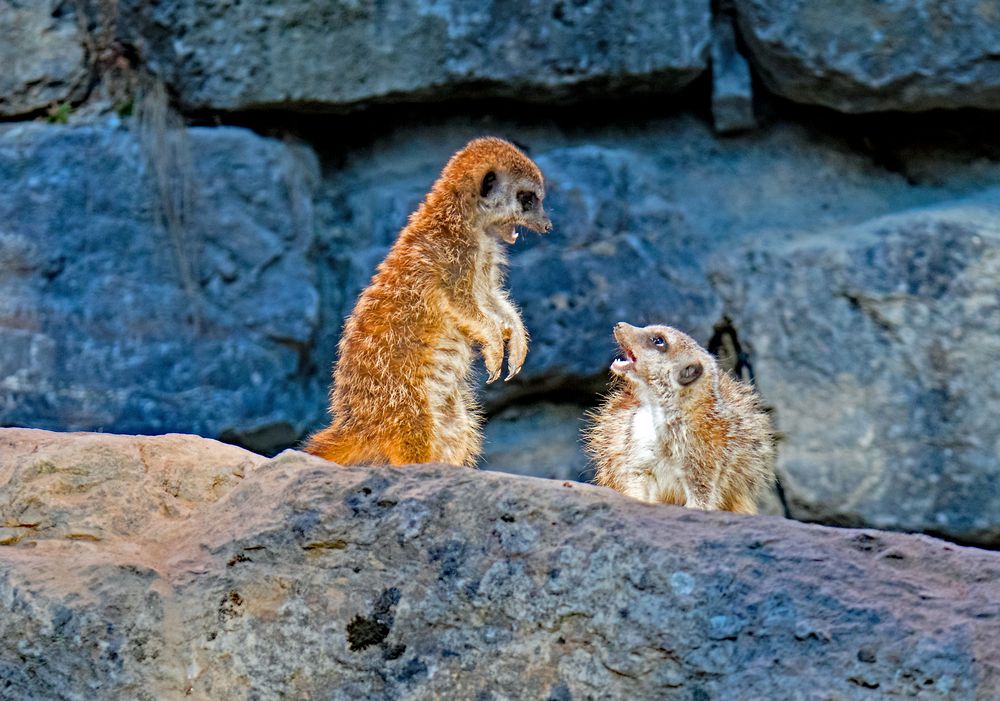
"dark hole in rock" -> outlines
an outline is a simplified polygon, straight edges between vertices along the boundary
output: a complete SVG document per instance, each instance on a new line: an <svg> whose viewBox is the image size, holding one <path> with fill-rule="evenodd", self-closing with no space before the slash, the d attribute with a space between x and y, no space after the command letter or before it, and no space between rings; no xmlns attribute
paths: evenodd
<svg viewBox="0 0 1000 701"><path fill-rule="evenodd" d="M347 625L347 634L350 651L361 651L384 641L390 632L390 626L381 622L358 615Z"/></svg>
<svg viewBox="0 0 1000 701"><path fill-rule="evenodd" d="M369 647L383 642L389 635L394 619L393 607L400 601L400 591L394 587L383 591L373 602L371 615L367 617L357 614L347 626L347 636L350 651L361 651Z"/></svg>

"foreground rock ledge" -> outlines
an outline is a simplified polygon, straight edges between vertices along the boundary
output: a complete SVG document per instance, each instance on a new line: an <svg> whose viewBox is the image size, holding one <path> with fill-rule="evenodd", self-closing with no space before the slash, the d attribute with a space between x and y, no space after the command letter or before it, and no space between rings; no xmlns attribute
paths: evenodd
<svg viewBox="0 0 1000 701"><path fill-rule="evenodd" d="M224 444L189 436L133 437L0 429L0 647L0 698L241 699L247 698L744 699L996 698L1000 693L1000 642L995 634L1000 610L1000 556L923 537L818 527L778 519L702 513L638 504L601 488L452 468L346 469L291 451L269 461Z"/></svg>

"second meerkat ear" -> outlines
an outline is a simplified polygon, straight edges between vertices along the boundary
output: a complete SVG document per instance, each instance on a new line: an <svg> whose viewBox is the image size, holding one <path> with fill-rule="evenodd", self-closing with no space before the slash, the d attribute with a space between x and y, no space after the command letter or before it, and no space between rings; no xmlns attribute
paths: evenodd
<svg viewBox="0 0 1000 701"><path fill-rule="evenodd" d="M480 189L480 195L485 198L489 195L493 188L496 181L496 174L492 171L488 171L483 178Z"/></svg>
<svg viewBox="0 0 1000 701"><path fill-rule="evenodd" d="M695 362L683 368L678 375L678 383L682 386L686 386L691 384L695 381L702 375L704 370L703 365L699 362Z"/></svg>

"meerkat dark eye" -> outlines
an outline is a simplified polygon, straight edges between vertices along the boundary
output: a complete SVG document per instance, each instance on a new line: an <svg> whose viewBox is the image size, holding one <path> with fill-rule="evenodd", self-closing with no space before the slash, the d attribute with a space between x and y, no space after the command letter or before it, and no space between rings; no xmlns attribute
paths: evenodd
<svg viewBox="0 0 1000 701"><path fill-rule="evenodd" d="M668 345L664 337L659 335L655 335L650 338L652 344L656 347L661 350L666 350Z"/></svg>
<svg viewBox="0 0 1000 701"><path fill-rule="evenodd" d="M496 181L496 175L493 171L489 171L483 178L481 185L480 192L481 197L487 197L492 190Z"/></svg>
<svg viewBox="0 0 1000 701"><path fill-rule="evenodd" d="M696 381L703 373L704 370L702 364L696 362L685 367L681 370L678 376L678 383L683 386L689 385Z"/></svg>
<svg viewBox="0 0 1000 701"><path fill-rule="evenodd" d="M534 207L537 202L537 197L534 192L526 191L519 191L517 194L517 198L521 205L523 211L527 212L534 208Z"/></svg>

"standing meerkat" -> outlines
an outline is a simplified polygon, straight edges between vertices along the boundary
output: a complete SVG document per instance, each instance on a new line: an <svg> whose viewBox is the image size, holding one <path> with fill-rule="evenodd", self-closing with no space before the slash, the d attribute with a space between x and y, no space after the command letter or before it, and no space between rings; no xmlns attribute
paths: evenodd
<svg viewBox="0 0 1000 701"><path fill-rule="evenodd" d="M618 322L613 331L623 356L610 366L618 379L605 404L592 415L593 423L586 431L587 448L597 465L596 482L643 501L674 504L700 509L755 513L758 492L773 481L774 441L770 421L752 387L735 379L719 367L713 357L686 334L667 326L636 327Z"/></svg>
<svg viewBox="0 0 1000 701"><path fill-rule="evenodd" d="M470 379L474 343L480 347L490 383L500 378L506 342L508 380L518 373L526 357L529 339L519 313L503 287L506 256L503 244L514 244L519 226L545 233L552 225L543 208L544 188L540 168L512 144L497 138L477 138L452 157L391 248L345 324L339 345L330 397L331 425L309 438L305 451L341 464L401 464L439 462L463 466L473 466L481 450L480 418Z"/></svg>

